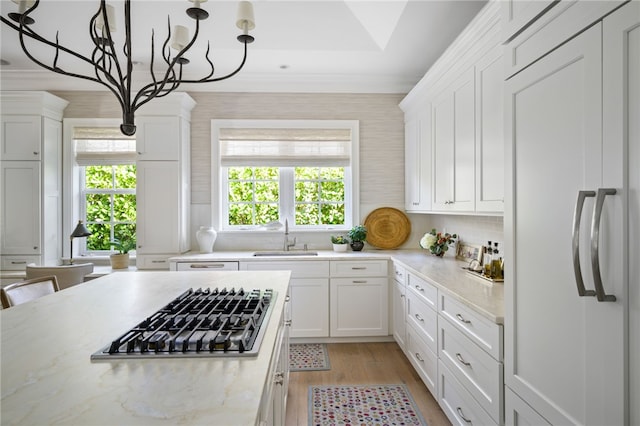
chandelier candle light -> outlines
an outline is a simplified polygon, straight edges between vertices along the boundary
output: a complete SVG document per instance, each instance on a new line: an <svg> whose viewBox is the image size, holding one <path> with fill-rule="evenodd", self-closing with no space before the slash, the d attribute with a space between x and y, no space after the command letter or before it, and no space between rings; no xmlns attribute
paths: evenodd
<svg viewBox="0 0 640 426"><path fill-rule="evenodd" d="M183 66L190 62L185 55L196 41L200 30L200 21L208 18L209 13L199 5L208 0L189 0L194 5L186 10L187 15L196 21L195 32L191 39L188 30L185 26L175 25L172 36L170 18L167 19L168 34L162 46L161 55L164 62L168 67L158 78L154 69L155 47L153 30L151 37L151 62L149 71L151 82L142 85L136 94L132 94L132 74L133 68L131 30L131 0L124 0L124 15L125 37L121 52L124 57L119 56L111 34L117 30L114 7L107 4L105 0L100 0L98 10L89 20L89 35L94 46L90 55L85 56L59 44L57 32L55 41L47 39L36 32L31 26L37 21L31 16L40 4L40 0L11 0L19 5L18 12L8 13L9 20L1 15L1 21L18 32L21 47L29 59L45 69L56 73L99 83L109 89L116 97L121 105L123 122L120 128L123 134L130 136L135 134L136 129L134 116L138 108L155 98L165 96L177 89L183 83L207 83L219 81L232 77L243 68L247 57L247 45L255 40L248 32L255 28L255 24L252 3L240 0L236 25L242 32L236 39L244 45L244 53L241 63L234 71L222 76L214 76L215 67L209 56L211 46L208 42L205 58L210 67L210 73L198 79L183 78ZM55 53L54 59L50 63L46 63L35 57L25 44L25 36L54 49ZM59 61L61 55L65 57L69 56L87 63L94 68L94 72L88 76L63 68ZM172 56L171 48L178 52Z"/></svg>

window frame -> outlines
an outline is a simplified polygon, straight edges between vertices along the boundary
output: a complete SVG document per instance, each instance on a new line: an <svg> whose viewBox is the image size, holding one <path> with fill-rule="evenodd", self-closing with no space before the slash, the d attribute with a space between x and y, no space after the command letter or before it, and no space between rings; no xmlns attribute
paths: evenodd
<svg viewBox="0 0 640 426"><path fill-rule="evenodd" d="M119 127L121 123L121 118L63 118L62 142L63 146L62 155L63 186L62 199L62 235L70 236L79 221L85 216L85 212L80 212L83 194L81 190L82 181L84 174L81 170L82 166L75 161L74 142L74 127ZM74 257L86 255L86 238L76 238L73 245L74 249ZM70 258L69 244L62 244L63 258ZM92 258L99 258L103 256L93 254Z"/></svg>
<svg viewBox="0 0 640 426"><path fill-rule="evenodd" d="M350 164L345 167L345 221L344 225L295 225L295 201L294 172L293 167L273 166L279 168L280 172L279 185L280 196L279 203L279 219L283 224L286 219L291 230L302 231L346 231L358 222L359 214L359 151L359 120L308 120L304 119L284 120L275 120L213 119L211 123L211 151L212 183L211 187L212 221L221 232L254 232L260 229L259 225L235 226L228 225L228 192L227 167L221 165L219 134L220 129L227 128L258 128L307 129L311 128L324 129L347 129L351 131L351 141Z"/></svg>

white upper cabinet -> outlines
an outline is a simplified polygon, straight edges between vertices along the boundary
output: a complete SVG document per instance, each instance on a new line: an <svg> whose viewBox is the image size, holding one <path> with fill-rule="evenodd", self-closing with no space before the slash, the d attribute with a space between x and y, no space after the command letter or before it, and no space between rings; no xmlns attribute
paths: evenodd
<svg viewBox="0 0 640 426"><path fill-rule="evenodd" d="M504 84L502 54L503 46L496 46L492 51L479 61L475 67L476 79L476 109L475 172L475 207L477 212L503 212L504 206Z"/></svg>
<svg viewBox="0 0 640 426"><path fill-rule="evenodd" d="M36 161L41 159L42 142L41 127L42 117L38 115L2 115L2 124L1 159L5 161L11 160Z"/></svg>
<svg viewBox="0 0 640 426"><path fill-rule="evenodd" d="M474 173L475 117L475 77L473 67L464 72L462 76L446 89L434 100L432 109L433 161L432 181L433 195L433 211L473 211L475 199L474 194L475 186Z"/></svg>
<svg viewBox="0 0 640 426"><path fill-rule="evenodd" d="M136 132L136 147L138 154L138 161L168 161L180 159L180 148L181 144L180 131L180 117L141 117L136 120L137 131Z"/></svg>
<svg viewBox="0 0 640 426"><path fill-rule="evenodd" d="M410 212L426 212L431 210L431 118L429 104L425 101L424 106L410 116L405 117L405 209Z"/></svg>
<svg viewBox="0 0 640 426"><path fill-rule="evenodd" d="M502 214L504 186L503 166L504 160L502 153L504 148L502 107L503 99L503 67L500 57L503 48L500 44L500 2L490 1L400 104L405 114L406 211L420 213L461 213Z"/></svg>

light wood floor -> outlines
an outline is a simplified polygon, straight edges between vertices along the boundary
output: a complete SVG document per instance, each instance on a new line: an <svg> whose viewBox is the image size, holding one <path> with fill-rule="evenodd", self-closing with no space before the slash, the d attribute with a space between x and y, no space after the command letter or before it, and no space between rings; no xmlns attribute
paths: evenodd
<svg viewBox="0 0 640 426"><path fill-rule="evenodd" d="M324 371L290 372L286 417L286 426L307 425L308 417L307 405L308 389L309 385L349 385L372 384L405 384L409 390L424 418L429 426L447 426L451 425L433 397L396 343L349 343L327 344L328 348L331 370Z"/></svg>

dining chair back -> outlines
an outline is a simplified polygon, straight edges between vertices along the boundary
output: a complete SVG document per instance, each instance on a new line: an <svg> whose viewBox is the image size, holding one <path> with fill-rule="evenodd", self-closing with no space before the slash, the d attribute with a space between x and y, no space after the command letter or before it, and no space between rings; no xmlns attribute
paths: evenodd
<svg viewBox="0 0 640 426"><path fill-rule="evenodd" d="M58 283L55 276L46 276L10 284L0 289L0 297L2 305L4 309L24 303L59 291Z"/></svg>
<svg viewBox="0 0 640 426"><path fill-rule="evenodd" d="M40 266L32 264L26 266L26 278L29 279L52 275L56 276L60 291L61 290L84 282L86 276L92 273L94 269L94 265L91 263L86 263L82 264L78 264L55 266Z"/></svg>

